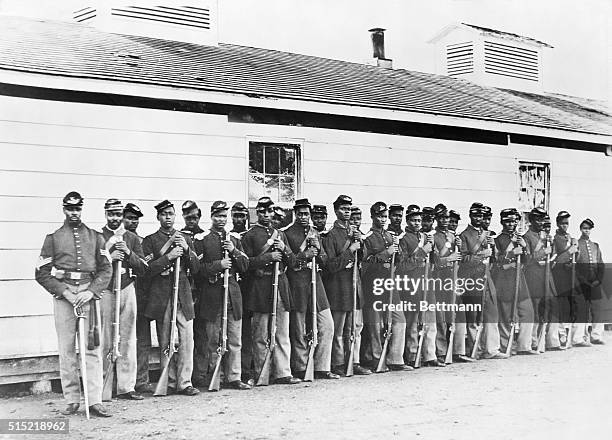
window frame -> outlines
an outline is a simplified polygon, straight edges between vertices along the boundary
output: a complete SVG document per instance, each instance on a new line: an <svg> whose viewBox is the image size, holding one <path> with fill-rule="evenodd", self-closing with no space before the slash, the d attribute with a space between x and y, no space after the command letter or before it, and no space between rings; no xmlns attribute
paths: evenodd
<svg viewBox="0 0 612 440"><path fill-rule="evenodd" d="M522 217L518 229L525 232L529 225L527 215L529 211L522 211L523 207L519 205L521 193L521 178L520 167L523 165L540 165L545 166L548 170L545 186L546 190L544 208L546 212L550 214L549 212L551 200L551 186L553 171L553 165L551 161L538 159L516 158L515 163L517 190L517 206Z"/></svg>

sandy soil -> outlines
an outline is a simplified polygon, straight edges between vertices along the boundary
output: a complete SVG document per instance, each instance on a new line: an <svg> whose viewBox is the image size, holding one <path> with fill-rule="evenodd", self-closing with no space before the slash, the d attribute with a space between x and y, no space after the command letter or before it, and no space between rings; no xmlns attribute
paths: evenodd
<svg viewBox="0 0 612 440"><path fill-rule="evenodd" d="M140 402L113 401L107 405L114 415L111 419L93 418L88 422L83 413L70 418L70 438L79 439L209 439L371 439L382 438L461 439L612 439L612 335L607 333L607 345L573 349L566 352L549 352L539 356L516 357L506 360L483 360L473 364L454 364L443 369L425 368L410 372L396 372L287 386L275 385L245 391L223 390L217 393L204 392L194 397L178 396L150 397ZM60 394L51 394L0 400L0 418L62 417L58 413L65 405ZM46 436L36 435L30 438L42 439ZM61 438L56 434L47 438ZM27 438L22 435L13 438Z"/></svg>

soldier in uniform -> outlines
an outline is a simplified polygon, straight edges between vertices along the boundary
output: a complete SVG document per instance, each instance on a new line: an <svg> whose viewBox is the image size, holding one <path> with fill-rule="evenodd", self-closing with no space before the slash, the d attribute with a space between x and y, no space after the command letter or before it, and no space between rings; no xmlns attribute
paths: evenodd
<svg viewBox="0 0 612 440"><path fill-rule="evenodd" d="M351 206L351 214L349 222L351 226L352 225L363 235L362 230L361 232L362 216L362 210L357 206Z"/></svg>
<svg viewBox="0 0 612 440"><path fill-rule="evenodd" d="M193 387L191 379L193 368L193 330L194 306L190 284L188 280L188 270L195 275L199 269L199 262L194 251L191 238L174 229L175 214L174 205L166 199L155 206L160 227L158 231L144 238L142 245L145 258L149 265L150 287L148 300L145 311L145 316L156 321L157 331L159 336L160 358L164 356L164 349L168 346L169 341L173 301L173 285L175 260L180 257L179 277L178 308L176 312L176 322L179 344L178 351L172 358L169 372L168 387L174 389L176 393L191 396L198 394L199 390Z"/></svg>
<svg viewBox="0 0 612 440"><path fill-rule="evenodd" d="M577 276L580 283L580 289L584 296L581 298L577 308L577 321L583 323L592 322L592 327L590 338L590 343L595 344L604 344L603 338L604 324L604 317L602 313L601 304L604 294L601 284L604 276L605 267L600 248L598 244L590 240L590 235L591 231L594 227L594 222L587 218L580 223L581 236L578 241L578 255ZM587 313L589 308L591 313ZM588 338L585 342L588 344Z"/></svg>
<svg viewBox="0 0 612 440"><path fill-rule="evenodd" d="M242 382L252 385L254 382L255 373L253 369L252 327L251 329L252 312L244 307L247 303L247 299L246 294L248 289L244 281L244 276L236 272L236 277L241 291L243 304L241 338L241 360ZM232 224L233 226L229 235L241 241L243 236L247 230L249 212L245 205L240 202L235 202L231 209Z"/></svg>
<svg viewBox="0 0 612 440"><path fill-rule="evenodd" d="M104 248L104 239L100 234L86 226L81 220L83 200L78 192L70 192L63 199L63 211L65 216L64 225L53 233L46 236L35 272L36 281L44 287L54 298L53 302L59 354L60 375L64 396L68 403L67 407L61 414L68 415L76 413L79 409L81 392L75 343L77 335L77 320L74 309L80 308L85 314L85 328L89 327L91 321L95 319L90 312L91 301L101 297L111 278L112 269ZM86 360L88 397L90 413L101 417L111 417L102 404L102 383L103 377L101 347L96 347L81 354Z"/></svg>
<svg viewBox="0 0 612 440"><path fill-rule="evenodd" d="M404 209L403 205L397 204L393 204L389 206L389 226L386 230L394 234L398 237L403 233L402 225Z"/></svg>
<svg viewBox="0 0 612 440"><path fill-rule="evenodd" d="M198 206L195 201L188 200L183 203L182 207L182 214L185 224L185 225L181 232L185 232L190 234L193 239L194 234L199 234L205 231L199 226L199 222L201 218L201 210Z"/></svg>
<svg viewBox="0 0 612 440"><path fill-rule="evenodd" d="M361 333L363 326L363 317L361 307L361 282L358 273L357 286L357 304L355 304L356 314L352 317L353 305L353 265L358 263L355 259L355 253L361 249L361 235L355 226L350 225L352 199L345 195L340 195L333 204L337 219L332 227L323 239L323 248L328 256L328 260L324 282L334 322L334 338L332 346L332 372L339 375L343 375L345 371L345 337L347 341L352 331L352 319L355 323L354 346L354 374L361 375L371 374L370 370L361 366L359 354L361 345Z"/></svg>
<svg viewBox="0 0 612 440"><path fill-rule="evenodd" d="M148 290L148 276L144 276L136 277L135 283L136 301L136 337L137 369L135 391L139 393L153 393L153 388L149 381L149 357L151 346L151 330L150 319L144 316L144 311L146 306ZM123 213L123 224L125 229L136 235L136 237L141 245L143 238L138 235L137 230L140 219L143 215L141 209L133 203L126 203Z"/></svg>
<svg viewBox="0 0 612 440"><path fill-rule="evenodd" d="M554 305L552 298L556 296L553 277L550 277L549 286L545 286L546 274L546 260L553 254L552 242L544 228L547 214L542 208L534 208L529 214L530 229L522 236L527 245L525 269L525 276L533 304L534 316L534 325L532 335L532 347L537 349L538 337L548 326L551 314L550 308ZM553 331L547 331L545 337L545 348L552 350L560 350L565 348L560 345L557 329Z"/></svg>
<svg viewBox="0 0 612 440"><path fill-rule="evenodd" d="M250 385L243 383L241 379L241 352L242 296L236 277L236 273L247 273L249 259L243 251L240 240L233 236L226 233L225 228L229 207L225 201L215 201L211 207L211 217L212 225L209 231L196 235L198 239L194 244L196 254L201 263L201 271L203 282L199 307L199 316L205 321L206 338L208 342L208 357L209 361L207 381L209 384L218 358L219 336L222 323L224 290L224 270L230 269L228 280L229 294L227 310L227 352L223 360L225 364L225 378L228 387L240 390L251 389Z"/></svg>
<svg viewBox="0 0 612 440"><path fill-rule="evenodd" d="M435 210L431 207L422 207L421 223L421 227L420 232L425 234L432 235L433 227L435 216Z"/></svg>
<svg viewBox="0 0 612 440"><path fill-rule="evenodd" d="M436 302L440 304L451 304L453 300L453 291L445 288L448 284L453 282L453 264L461 260L461 255L457 246L457 241L454 233L448 229L450 217L449 213L445 205L439 203L435 208L435 215L437 224L433 238L433 252L434 262L433 278L437 280L439 284L436 285L435 296ZM439 363L443 363L448 347L447 332L448 326L453 320L453 311L436 311L436 325L437 329L436 346L436 352ZM457 345L455 337L458 339L465 338L465 329L464 325L459 331L455 313L455 334L453 348ZM455 303L458 303L457 298L455 298Z"/></svg>
<svg viewBox="0 0 612 440"><path fill-rule="evenodd" d="M458 224L461 218L459 213L453 210L449 210L449 222L448 229L455 234L458 227Z"/></svg>
<svg viewBox="0 0 612 440"><path fill-rule="evenodd" d="M291 359L292 369L297 377L303 379L308 361L309 347L307 337L307 327L312 328L312 324L306 324L311 320L312 312L312 259L316 257L316 266L325 267L327 260L327 256L322 248L319 232L310 226L310 219L311 205L307 199L300 199L295 202L293 209L296 221L290 226L283 229L290 247L296 258L296 266L288 270L287 274L292 294L293 306L290 317L290 330L292 354ZM334 325L325 290L318 268L316 268L316 279L317 329L318 343L315 349L314 358L315 378L326 379L339 379L340 376L331 372L331 354Z"/></svg>
<svg viewBox="0 0 612 440"><path fill-rule="evenodd" d="M494 241L488 232L482 228L484 215L486 208L481 203L475 202L470 206L470 225L460 234L462 261L459 267L459 276L464 279L470 279L476 281L475 287L470 291L466 291L462 298L464 304L480 304L480 311L465 311L468 339L472 346L478 344L477 351L486 359L504 359L509 356L504 353L500 352L500 340L498 324L498 308L496 291L489 268L489 260L494 257ZM483 324L480 340L476 340L478 318ZM481 280L480 285L476 282Z"/></svg>
<svg viewBox="0 0 612 440"><path fill-rule="evenodd" d="M274 214L272 220L272 227L278 230L282 227L283 227L286 217L286 213L283 208L279 206L275 206L274 209Z"/></svg>
<svg viewBox="0 0 612 440"><path fill-rule="evenodd" d="M500 342L502 350L505 352L509 341L512 322L518 325L519 331L515 340L517 345L517 354L522 355L538 354L538 352L531 349L532 341L532 333L534 318L533 307L523 270L523 264L527 249L527 245L524 239L518 236L516 229L520 220L520 213L514 208L509 208L501 211L500 215L503 228L502 232L495 238L496 256L494 279L498 297ZM517 258L520 254L521 258L521 265L517 269ZM519 278L518 293L516 289L517 270ZM517 294L516 303L516 310L514 310L514 301Z"/></svg>
<svg viewBox="0 0 612 440"><path fill-rule="evenodd" d="M491 207L487 206L484 206L483 210L483 214L482 229L485 231L489 231L489 235L493 237L495 237L496 233L495 232L490 230L490 226L492 219L492 211Z"/></svg>
<svg viewBox="0 0 612 440"><path fill-rule="evenodd" d="M386 306L390 304L398 305L400 301L399 292L393 290L380 296L373 291L375 279L390 279L392 259L395 266L399 261L399 237L384 229L388 218L388 211L385 202L375 202L370 209L372 226L364 241L364 251L362 267L362 280L364 304L363 310L367 339L363 356L363 362L375 369L382 354L383 342L381 338L383 327L387 325L387 311L375 306L375 301ZM391 333L388 348L385 368L395 371L407 371L413 369L404 363L403 356L405 343L406 323L403 311L394 309L391 313L391 328L385 330Z"/></svg>
<svg viewBox="0 0 612 440"><path fill-rule="evenodd" d="M576 257L578 249L578 242L568 234L570 213L566 211L560 211L557 215L556 220L557 228L553 241L553 251L556 256L555 264L552 269L552 273L557 292L557 296L559 315L559 321L573 327L573 330L577 330L572 317L572 304L577 294L576 290L576 276L572 281L572 271L575 266L571 260ZM567 339L568 334L565 334L566 346L568 346ZM576 337L576 331L572 331L572 335ZM561 327L558 331L562 332Z"/></svg>
<svg viewBox="0 0 612 440"><path fill-rule="evenodd" d="M143 396L135 392L135 387L137 371L136 334L136 312L137 308L135 286L134 284L136 277L143 277L147 269L141 243L137 236L122 226L124 208L120 200L114 199L108 199L104 207L107 224L101 229L105 242L105 248L113 263L113 276L101 301L101 307L103 354L108 354L104 359L104 372L106 372L112 355L113 345L113 325L115 318L116 295L115 290L115 262L119 261L121 284L120 301L119 342L119 349L120 355L115 363L117 386L117 397L121 399L142 400Z"/></svg>
<svg viewBox="0 0 612 440"><path fill-rule="evenodd" d="M326 224L328 215L326 205L313 205L311 216L312 220L313 226L320 234L326 231Z"/></svg>
<svg viewBox="0 0 612 440"><path fill-rule="evenodd" d="M273 300L273 293L274 263L279 263L278 292L276 315L276 346L272 355L273 365L271 369L271 375L276 384L293 384L300 383L301 379L292 377L290 363L291 346L289 335L289 316L292 306L291 294L285 270L295 266L295 257L288 244L284 233L272 227L272 218L274 214L274 202L268 197L263 197L258 200L256 207L258 222L244 234L242 241L243 248L249 259L247 306L253 313L252 325L253 354L255 371L260 374L265 360Z"/></svg>
<svg viewBox="0 0 612 440"><path fill-rule="evenodd" d="M400 264L398 268L398 275L402 277L406 276L418 283L418 288L414 291L404 291L402 299L412 304L416 308L405 311L406 325L406 341L404 353L404 360L411 365L415 366L420 336L419 326L422 324L423 337L422 350L423 365L442 368L445 364L438 361L436 354L436 311L428 311L419 312L420 301L425 301L429 304L433 304L435 295L431 291L426 295L424 283L428 283L425 277L426 268L433 248L433 235L421 232L422 212L418 205L409 205L406 209L406 225L405 232L399 243L400 249ZM433 272L428 277L433 278Z"/></svg>

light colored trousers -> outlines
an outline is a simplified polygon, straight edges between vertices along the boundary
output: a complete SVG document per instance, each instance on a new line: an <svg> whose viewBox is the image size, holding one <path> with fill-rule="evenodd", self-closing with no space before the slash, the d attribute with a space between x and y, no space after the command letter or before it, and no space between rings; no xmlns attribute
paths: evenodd
<svg viewBox="0 0 612 440"><path fill-rule="evenodd" d="M174 389L178 392L192 385L191 379L193 368L193 350L194 346L193 337L193 320L186 320L179 303L176 320L178 348L178 352L174 353L170 362L168 378L168 388ZM164 317L162 321L156 321L157 333L159 337L160 358L162 361L161 366L166 356L163 351L168 347L170 335L170 331L172 310L172 301L169 299L165 312Z"/></svg>
<svg viewBox="0 0 612 440"><path fill-rule="evenodd" d="M119 351L121 355L116 362L117 394L124 394L134 391L137 372L136 329L136 300L134 283L121 290L119 333ZM112 351L113 342L116 296L113 291L105 291L100 302L101 309L102 329L103 336L102 340L103 372L105 376L110 360L107 354Z"/></svg>
<svg viewBox="0 0 612 440"><path fill-rule="evenodd" d="M227 341L226 345L227 351L223 357L222 364L226 382L233 382L241 379L241 351L242 319L238 320L234 320L231 305L231 300L228 304L227 329ZM222 313L219 313L215 321L205 320L206 339L207 343L208 375L212 377L218 356L218 350L220 339L220 333L222 322Z"/></svg>
<svg viewBox="0 0 612 440"><path fill-rule="evenodd" d="M334 324L331 312L328 308L317 313L317 343L314 354L314 370L320 372L325 372L330 371L331 365L331 354L334 329ZM291 312L290 325L291 349L291 365L293 370L297 372L302 372L306 370L309 350L309 342L306 337L306 322L311 319L306 312Z"/></svg>
<svg viewBox="0 0 612 440"><path fill-rule="evenodd" d="M276 315L276 326L275 341L276 345L272 354L271 380L286 377L291 376L290 361L291 345L289 335L289 311L286 310L280 295L277 302ZM266 347L269 335L269 326L271 314L265 313L253 312L252 323L252 337L254 366L256 375L260 374L262 368L264 364L266 355Z"/></svg>
<svg viewBox="0 0 612 440"><path fill-rule="evenodd" d="M331 366L334 368L341 367L345 364L346 357L348 354L345 350L345 340L347 350L350 341L350 337L352 330L352 312L340 311L331 311L334 324L334 333L333 337ZM362 310L357 309L355 315L355 328L354 357L353 364L360 364L361 335L363 326L363 315Z"/></svg>
<svg viewBox="0 0 612 440"><path fill-rule="evenodd" d="M60 370L60 375L64 397L69 403L80 404L81 390L79 375L80 363L77 356L75 345L77 341L78 325L73 306L66 299L53 299L55 327L58 339L58 346ZM86 350L85 356L87 373L88 398L90 406L102 402L102 361L101 348L97 347L92 350L87 350L87 335L89 326L90 302L82 308L85 313L84 326L84 335ZM66 284L66 288L75 293L86 290L89 284L85 284L78 287Z"/></svg>
<svg viewBox="0 0 612 440"><path fill-rule="evenodd" d="M368 341L364 355L364 361L375 367L381 357L384 340L382 336L382 331L387 319L387 311L378 311L370 310L367 315L368 324L366 324ZM403 365L404 361L403 357L404 353L406 332L406 322L404 312L400 310L391 312L391 335L387 352L386 365Z"/></svg>
<svg viewBox="0 0 612 440"><path fill-rule="evenodd" d="M437 335L436 316L436 312L427 311L422 314L424 337L421 351L422 353L422 360L426 362L436 359L436 341ZM406 329L404 357L407 362L411 363L415 361L418 349L419 336L418 331L418 317L419 313L416 311L405 311L406 323Z"/></svg>
<svg viewBox="0 0 612 440"><path fill-rule="evenodd" d="M518 336L514 340L518 351L529 351L532 347L532 334L534 323L534 318L531 298L527 298L517 302L517 311L519 326ZM513 302L507 302L499 301L499 324L498 326L500 338L500 345L502 350L505 351L510 337L511 323L513 319Z"/></svg>

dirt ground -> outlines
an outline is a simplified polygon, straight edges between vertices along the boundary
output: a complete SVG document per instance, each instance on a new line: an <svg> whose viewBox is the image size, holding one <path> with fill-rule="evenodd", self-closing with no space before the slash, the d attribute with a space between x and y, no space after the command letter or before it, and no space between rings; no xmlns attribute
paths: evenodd
<svg viewBox="0 0 612 440"><path fill-rule="evenodd" d="M178 396L150 397L140 402L114 401L108 405L114 416L109 419L93 418L88 422L83 413L70 418L70 438L83 439L332 439L420 438L425 439L612 439L612 334L606 332L607 345L572 349L566 352L551 352L538 356L515 356L507 360L484 360L471 364L454 364L443 369L425 368L410 372L396 372L287 386L275 385L245 391L223 390L217 393L204 392L194 397ZM0 418L61 417L59 412L65 405L60 394L50 394L0 400ZM37 440L46 436L33 435ZM21 434L12 438L27 438Z"/></svg>

